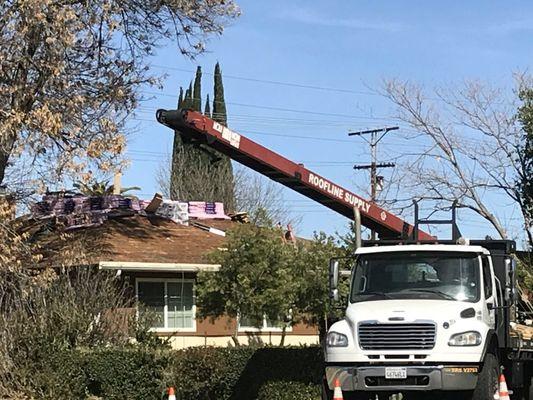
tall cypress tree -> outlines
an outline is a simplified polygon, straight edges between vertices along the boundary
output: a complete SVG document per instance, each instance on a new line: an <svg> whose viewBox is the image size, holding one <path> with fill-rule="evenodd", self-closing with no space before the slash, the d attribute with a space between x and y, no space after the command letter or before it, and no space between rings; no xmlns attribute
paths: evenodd
<svg viewBox="0 0 533 400"><path fill-rule="evenodd" d="M202 75L201 68L202 67L198 66L196 72L196 74L194 82L194 89L192 93L192 109L196 111L201 113L202 104L201 87L201 83Z"/></svg>
<svg viewBox="0 0 533 400"><path fill-rule="evenodd" d="M191 82L188 89L186 90L183 104L183 108L190 109L191 109L194 107L193 100L193 93L192 82Z"/></svg>
<svg viewBox="0 0 533 400"><path fill-rule="evenodd" d="M210 118L211 118L210 102L209 95L210 94L207 94L206 99L204 111L204 115Z"/></svg>
<svg viewBox="0 0 533 400"><path fill-rule="evenodd" d="M179 109L183 108L182 106L183 102L183 98L184 92L183 94L183 89L181 86L180 88L178 100L177 107Z"/></svg>
<svg viewBox="0 0 533 400"><path fill-rule="evenodd" d="M227 125L227 114L224 96L224 90L221 70L218 61L215 66L214 75L214 90L213 113L213 119L218 122L224 125Z"/></svg>
<svg viewBox="0 0 533 400"><path fill-rule="evenodd" d="M170 189L170 195L173 200L190 201L194 200L223 202L227 211L234 211L234 180L231 161L228 157L208 147L200 147L196 144L190 142L184 139L177 130L174 137ZM213 118L226 126L227 120L225 102L220 67L217 62L215 69L215 99L213 107L213 113L217 108L218 116ZM198 67L193 87L192 83L186 91L180 107L201 111L201 82L201 69ZM204 113L208 118L211 110L208 95ZM197 105L200 99L200 106Z"/></svg>

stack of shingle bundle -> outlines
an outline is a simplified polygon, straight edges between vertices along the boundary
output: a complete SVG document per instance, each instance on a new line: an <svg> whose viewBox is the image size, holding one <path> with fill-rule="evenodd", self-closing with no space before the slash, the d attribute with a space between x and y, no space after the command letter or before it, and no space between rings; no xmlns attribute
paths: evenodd
<svg viewBox="0 0 533 400"><path fill-rule="evenodd" d="M70 214L74 212L75 208L75 204L73 198L64 198L63 213L66 214Z"/></svg>
<svg viewBox="0 0 533 400"><path fill-rule="evenodd" d="M104 196L83 196L78 194L64 193L51 193L44 196L41 201L32 206L32 213L37 217L45 217L54 216L58 217L66 224L69 229L96 225L100 224L109 217L116 216L124 216L131 215L136 211L141 209L138 200L134 203L132 199L120 195Z"/></svg>
<svg viewBox="0 0 533 400"><path fill-rule="evenodd" d="M223 203L217 202L213 203L209 202L191 201L188 208L189 216L190 218L203 219L231 219L224 212Z"/></svg>
<svg viewBox="0 0 533 400"><path fill-rule="evenodd" d="M210 215L216 214L216 207L214 202L206 202L205 206L205 210L206 214L212 214Z"/></svg>
<svg viewBox="0 0 533 400"><path fill-rule="evenodd" d="M150 200L139 200L139 204L140 210L144 210L151 202Z"/></svg>
<svg viewBox="0 0 533 400"><path fill-rule="evenodd" d="M45 197L44 195L44 200L49 204L51 209L51 213L54 215L64 215L65 213L65 199L66 198L55 195L46 195Z"/></svg>
<svg viewBox="0 0 533 400"><path fill-rule="evenodd" d="M164 218L168 218L177 223L186 225L188 224L189 216L188 210L189 206L186 202L173 201L169 200L164 200L155 213L155 214L160 216Z"/></svg>
<svg viewBox="0 0 533 400"><path fill-rule="evenodd" d="M89 199L90 211L101 211L103 208L103 197L99 196L91 196Z"/></svg>
<svg viewBox="0 0 533 400"><path fill-rule="evenodd" d="M130 198L124 197L120 195L112 195L103 197L103 203L102 207L104 210L113 209L132 209L132 199Z"/></svg>
<svg viewBox="0 0 533 400"><path fill-rule="evenodd" d="M87 213L91 211L90 205L89 198L85 196L76 196L72 198L72 199L74 203L74 213Z"/></svg>
<svg viewBox="0 0 533 400"><path fill-rule="evenodd" d="M137 212L141 211L142 209L140 202L140 200L136 198L132 198L130 199L131 203L131 209Z"/></svg>
<svg viewBox="0 0 533 400"><path fill-rule="evenodd" d="M101 213L89 213L85 214L72 214L65 217L66 230L70 230L83 227L87 227L96 226L100 225L107 219L105 214Z"/></svg>
<svg viewBox="0 0 533 400"><path fill-rule="evenodd" d="M67 215L75 211L75 204L72 196L66 196L54 194L48 194L43 197L42 201L38 202L31 207L32 212L34 215L39 217L44 216L60 216Z"/></svg>
<svg viewBox="0 0 533 400"><path fill-rule="evenodd" d="M44 201L41 201L36 203L31 206L31 210L32 214L39 217L42 216L50 215L51 213L51 209L50 204Z"/></svg>

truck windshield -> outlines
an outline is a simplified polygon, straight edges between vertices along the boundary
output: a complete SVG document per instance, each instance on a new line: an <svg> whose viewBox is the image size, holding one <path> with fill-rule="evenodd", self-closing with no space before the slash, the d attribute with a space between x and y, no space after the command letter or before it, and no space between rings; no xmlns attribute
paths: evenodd
<svg viewBox="0 0 533 400"><path fill-rule="evenodd" d="M357 260L356 267L354 272L350 298L352 303L366 301L371 301L389 299L434 299L456 301L478 302L480 295L480 276L478 256L473 253L425 252L397 252L360 255Z"/></svg>

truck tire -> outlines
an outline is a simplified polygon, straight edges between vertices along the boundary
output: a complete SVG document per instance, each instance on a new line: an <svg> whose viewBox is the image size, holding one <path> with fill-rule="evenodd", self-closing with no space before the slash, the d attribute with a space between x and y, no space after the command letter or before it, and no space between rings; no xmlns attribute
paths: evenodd
<svg viewBox="0 0 533 400"><path fill-rule="evenodd" d="M322 380L321 391L321 400L332 400L333 396L333 391L330 390L327 383L326 379L325 378Z"/></svg>
<svg viewBox="0 0 533 400"><path fill-rule="evenodd" d="M524 389L524 394L523 398L527 400L533 400L533 376L527 374L525 378L526 387Z"/></svg>
<svg viewBox="0 0 533 400"><path fill-rule="evenodd" d="M499 375L499 365L497 357L493 354L487 352L481 371L478 376L477 384L472 394L471 400L494 400L494 395L498 389Z"/></svg>

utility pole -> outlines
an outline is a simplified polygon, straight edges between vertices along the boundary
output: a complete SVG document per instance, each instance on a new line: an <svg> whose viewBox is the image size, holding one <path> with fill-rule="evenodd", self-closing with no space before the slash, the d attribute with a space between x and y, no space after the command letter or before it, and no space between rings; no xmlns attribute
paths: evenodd
<svg viewBox="0 0 533 400"><path fill-rule="evenodd" d="M395 163L377 163L377 145L384 137L388 132L399 129L398 125L393 127L388 127L377 129L352 132L348 133L349 136L360 136L370 145L371 151L371 163L364 165L354 165L354 170L369 169L370 171L370 178L371 200L374 204L377 200L378 186L382 181L382 177L377 175L378 168L390 168L395 167ZM373 230L371 233L371 239L376 240L376 235ZM370 141L364 136L370 134Z"/></svg>

